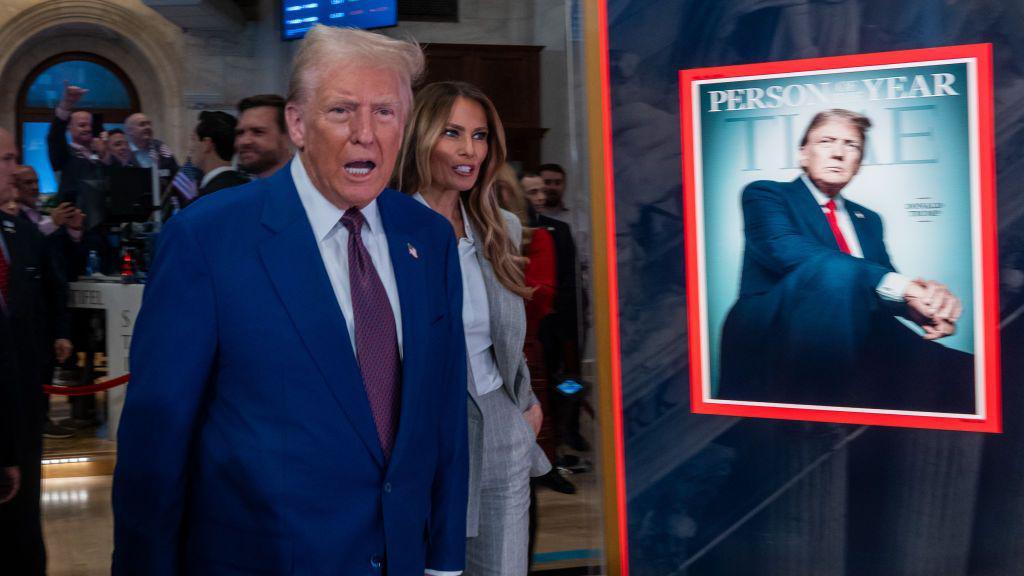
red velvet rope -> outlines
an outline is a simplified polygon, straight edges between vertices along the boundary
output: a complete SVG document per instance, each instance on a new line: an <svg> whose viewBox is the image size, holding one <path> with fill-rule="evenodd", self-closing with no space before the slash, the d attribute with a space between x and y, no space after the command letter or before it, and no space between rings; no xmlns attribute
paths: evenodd
<svg viewBox="0 0 1024 576"><path fill-rule="evenodd" d="M131 374L126 374L109 380L101 381L97 381L89 385L68 387L64 386L43 385L43 390L46 394L68 396L77 396L88 395L107 390L125 383L129 380Z"/></svg>

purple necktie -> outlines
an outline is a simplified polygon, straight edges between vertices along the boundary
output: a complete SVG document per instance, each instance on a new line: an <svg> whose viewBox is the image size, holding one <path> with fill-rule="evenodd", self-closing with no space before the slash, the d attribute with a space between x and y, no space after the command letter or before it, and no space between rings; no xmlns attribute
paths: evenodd
<svg viewBox="0 0 1024 576"><path fill-rule="evenodd" d="M394 442L398 423L401 371L395 318L387 294L361 238L361 230L365 220L359 209L353 207L347 210L340 220L349 232L348 249L350 290L354 317L356 355L378 434L385 458L389 458Z"/></svg>

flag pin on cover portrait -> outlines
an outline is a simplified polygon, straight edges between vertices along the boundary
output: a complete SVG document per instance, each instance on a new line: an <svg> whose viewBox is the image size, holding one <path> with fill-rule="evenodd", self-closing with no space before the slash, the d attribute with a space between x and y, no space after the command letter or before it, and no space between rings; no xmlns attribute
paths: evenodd
<svg viewBox="0 0 1024 576"><path fill-rule="evenodd" d="M418 259L418 253L416 249L411 243L407 243L407 246L409 254L414 258Z"/></svg>

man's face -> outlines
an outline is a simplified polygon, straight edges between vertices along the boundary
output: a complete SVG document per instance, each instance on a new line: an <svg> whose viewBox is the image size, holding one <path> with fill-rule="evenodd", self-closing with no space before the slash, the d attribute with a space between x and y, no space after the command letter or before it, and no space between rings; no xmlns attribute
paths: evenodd
<svg viewBox="0 0 1024 576"><path fill-rule="evenodd" d="M289 131L294 142L301 151L304 164L314 185L327 199L340 208L363 207L375 198L385 187L390 179L401 144L406 111L402 99L402 85L395 71L355 64L341 64L322 71L318 85L305 103L289 103L287 110Z"/></svg>
<svg viewBox="0 0 1024 576"><path fill-rule="evenodd" d="M129 137L136 143L147 143L153 138L153 130L151 120L144 114L139 113L131 115L126 122L126 131Z"/></svg>
<svg viewBox="0 0 1024 576"><path fill-rule="evenodd" d="M834 196L847 185L859 169L863 151L863 140L861 134L852 123L841 119L832 119L810 131L806 143L799 149L799 163L811 180L822 192L830 196Z"/></svg>
<svg viewBox="0 0 1024 576"><path fill-rule="evenodd" d="M528 200L534 208L538 210L545 207L547 198L545 190L544 181L540 176L528 176L521 179L521 184Z"/></svg>
<svg viewBox="0 0 1024 576"><path fill-rule="evenodd" d="M123 164L127 164L131 158L131 150L126 135L122 133L117 133L109 136L107 144L112 155Z"/></svg>
<svg viewBox="0 0 1024 576"><path fill-rule="evenodd" d="M564 174L554 171L545 170L540 172L540 177L542 178L547 198L547 205L551 207L560 206L565 188L565 178Z"/></svg>
<svg viewBox="0 0 1024 576"><path fill-rule="evenodd" d="M291 151L288 136L280 130L278 123L278 109L270 106L262 106L248 109L241 113L236 129L235 147L238 153L238 165L245 171L260 177L269 176L271 172L286 161L291 155Z"/></svg>
<svg viewBox="0 0 1024 576"><path fill-rule="evenodd" d="M80 145L88 147L92 141L93 137L92 128L92 114L86 111L77 111L72 114L69 120L68 131L73 142Z"/></svg>
<svg viewBox="0 0 1024 576"><path fill-rule="evenodd" d="M17 196L16 199L20 204L33 208L37 208L39 196L39 183L37 174L31 166L19 166L14 173L14 184Z"/></svg>
<svg viewBox="0 0 1024 576"><path fill-rule="evenodd" d="M0 206L6 205L14 199L16 195L16 190L13 184L13 177L17 164L17 153L12 135L4 129L0 129Z"/></svg>

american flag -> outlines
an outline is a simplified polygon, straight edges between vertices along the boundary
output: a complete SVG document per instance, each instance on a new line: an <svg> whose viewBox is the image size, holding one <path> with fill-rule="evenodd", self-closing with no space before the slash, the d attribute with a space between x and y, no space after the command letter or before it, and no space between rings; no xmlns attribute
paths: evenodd
<svg viewBox="0 0 1024 576"><path fill-rule="evenodd" d="M191 200L195 198L198 192L197 181L201 176L201 171L191 163L190 157L179 170L173 179L172 184L187 200Z"/></svg>

